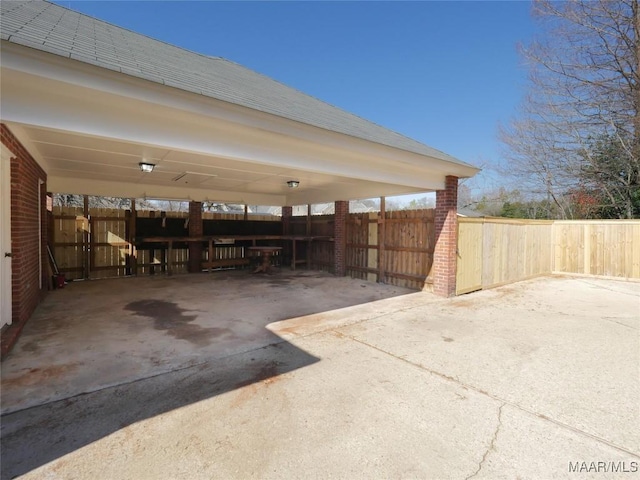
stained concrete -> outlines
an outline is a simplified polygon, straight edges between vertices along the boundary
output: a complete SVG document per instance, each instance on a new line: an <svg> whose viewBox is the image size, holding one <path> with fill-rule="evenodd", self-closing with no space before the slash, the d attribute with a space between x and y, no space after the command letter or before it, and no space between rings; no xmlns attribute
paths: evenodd
<svg viewBox="0 0 640 480"><path fill-rule="evenodd" d="M128 335L119 336L74 304L92 342L123 343L111 365L123 365L119 355L147 362L142 369L128 369L129 384L85 352L61 354L53 330L42 327L40 335L33 334L8 362L26 362L34 354L54 365L82 364L39 379L45 383L69 376L82 383L75 371L91 370L87 383L95 382L96 372L107 372L114 384L80 395L9 383L2 396L25 388L32 393L28 401L14 392L12 412L2 416L2 478L187 478L634 478L640 470L640 284L581 278L543 278L448 300L353 280L310 276L309 290L326 309L309 307L302 278L266 287L269 278L249 278L250 282L264 281L251 298L218 289L222 299L211 296L190 304L199 284L217 280L196 275L186 290L169 294L159 286L157 295L150 295L153 287L175 279L151 279L151 287L123 288L130 281L112 282L115 299L94 290L85 292L85 301L104 305L98 318L108 318ZM224 310L229 318L239 305L256 301L252 329L242 322L218 323L203 320L214 310ZM263 288L296 290L294 315L279 315L280 295L268 296ZM46 305L37 314L54 322L59 309L70 306L71 296L64 302ZM147 349L154 339L160 346L143 357L132 350L135 345ZM159 354L173 344L159 359L174 359L154 366L147 356ZM46 404L24 409L39 395ZM360 304L355 298L363 291L370 302ZM68 345L82 345L83 334ZM43 353L57 345L56 356ZM209 335L206 329L230 329ZM92 352L105 359L98 347ZM221 280L230 286L235 278Z"/></svg>
<svg viewBox="0 0 640 480"><path fill-rule="evenodd" d="M281 338L266 328L269 324L282 320L309 322L309 315L316 315L311 323L317 325L334 310L415 292L406 289L333 276L323 272L300 270L293 272L287 269L272 275L253 275L246 270L194 275L141 277L70 283L66 288L52 292L27 324L19 341L2 366L2 414L203 363L280 342ZM340 325L345 319L344 314L338 314Z"/></svg>

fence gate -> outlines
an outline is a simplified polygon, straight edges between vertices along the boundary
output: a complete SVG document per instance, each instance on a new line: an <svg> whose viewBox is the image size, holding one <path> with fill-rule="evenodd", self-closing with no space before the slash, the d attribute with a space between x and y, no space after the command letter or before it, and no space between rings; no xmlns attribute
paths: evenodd
<svg viewBox="0 0 640 480"><path fill-rule="evenodd" d="M458 295L482 289L483 236L483 219L476 219L466 218L464 219L458 219L458 236L457 259L456 288L456 295Z"/></svg>
<svg viewBox="0 0 640 480"><path fill-rule="evenodd" d="M53 252L60 271L70 280L79 279L94 279L130 275L130 252L129 211L114 209L91 209L90 215L81 207L53 207L52 224L51 229Z"/></svg>

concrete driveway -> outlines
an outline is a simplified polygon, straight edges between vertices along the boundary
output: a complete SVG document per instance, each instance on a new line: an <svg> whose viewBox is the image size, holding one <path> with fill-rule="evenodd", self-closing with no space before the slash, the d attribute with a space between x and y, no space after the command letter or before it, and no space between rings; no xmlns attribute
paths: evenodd
<svg viewBox="0 0 640 480"><path fill-rule="evenodd" d="M184 305L189 297L187 291L162 300L172 304L134 304L150 297L126 298L126 322L151 321L151 329L119 325L132 338L171 341L178 361L146 365L123 383L116 374L94 391L73 394L73 385L46 388L24 387L41 400L20 397L20 381L5 383L20 368L19 357L27 359L29 337L3 365L2 478L186 478L637 478L640 467L640 284L581 278L543 278L447 300L349 279L319 278L317 283L339 281L335 296L322 299L328 308L311 310L303 295L284 299L299 306L297 317L271 318L284 290L297 282L285 275L261 280L277 282L271 298L258 288L263 313L261 320L235 334L229 324L213 327L203 309ZM76 352L86 371L109 372L111 366L88 363L90 356ZM112 354L113 365L131 365L120 358L136 354L128 349ZM200 327L186 336L171 329L182 326ZM174 316L190 318L172 326L161 319ZM359 290L368 292L367 304L352 299ZM56 309L46 303L42 310L53 320ZM232 333L212 335L211 328L231 328ZM264 334L256 341L254 327L262 323ZM308 296L320 296L323 290L308 288ZM106 331L95 324L84 333ZM60 375L39 376L44 384ZM195 276L197 282L216 281L205 276ZM200 350L200 355L190 358L187 351ZM247 341L224 346L244 336ZM52 366L61 359L50 356Z"/></svg>

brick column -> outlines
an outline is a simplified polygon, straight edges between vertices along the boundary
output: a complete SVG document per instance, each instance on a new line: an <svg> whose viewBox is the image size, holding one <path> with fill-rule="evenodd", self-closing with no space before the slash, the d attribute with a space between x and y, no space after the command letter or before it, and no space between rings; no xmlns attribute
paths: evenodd
<svg viewBox="0 0 640 480"><path fill-rule="evenodd" d="M203 235L202 206L201 202L190 201L189 206L189 221L188 225L189 237L199 237ZM202 242L189 242L189 258L188 271L191 273L198 273L202 271Z"/></svg>
<svg viewBox="0 0 640 480"><path fill-rule="evenodd" d="M39 303L46 294L50 280L47 272L48 256L46 248L48 239L47 204L46 185L47 175L36 161L5 124L0 123L0 142L9 150L8 173L10 180L10 205L11 245L6 245L6 251L12 252L11 267L11 285L12 323L0 337L0 351L3 358L14 345L24 326Z"/></svg>
<svg viewBox="0 0 640 480"><path fill-rule="evenodd" d="M436 295L447 297L454 296L456 291L457 241L457 200L458 178L454 176L447 176L445 182L445 189L436 191L435 227L436 241L433 263L433 290Z"/></svg>
<svg viewBox="0 0 640 480"><path fill-rule="evenodd" d="M339 276L346 276L346 222L349 211L349 201L335 201L335 207L334 230L334 275Z"/></svg>

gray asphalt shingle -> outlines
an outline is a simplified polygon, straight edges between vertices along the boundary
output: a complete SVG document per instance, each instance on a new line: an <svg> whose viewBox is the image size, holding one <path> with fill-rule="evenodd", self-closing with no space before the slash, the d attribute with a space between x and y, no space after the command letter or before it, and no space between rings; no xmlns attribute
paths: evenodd
<svg viewBox="0 0 640 480"><path fill-rule="evenodd" d="M462 161L435 149L328 104L223 58L211 57L185 50L45 1L1 1L0 33L3 40L112 70L128 75L221 100L299 122L400 149L464 165Z"/></svg>

